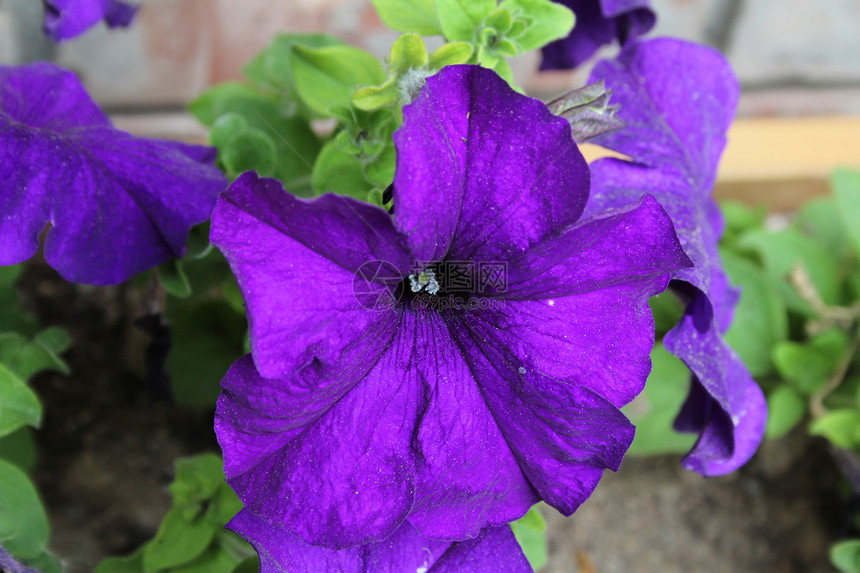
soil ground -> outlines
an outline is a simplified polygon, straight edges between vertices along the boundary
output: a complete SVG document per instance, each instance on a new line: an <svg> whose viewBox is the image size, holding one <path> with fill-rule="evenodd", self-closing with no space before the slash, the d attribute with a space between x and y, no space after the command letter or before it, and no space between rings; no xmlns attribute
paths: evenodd
<svg viewBox="0 0 860 573"><path fill-rule="evenodd" d="M30 263L20 284L24 307L37 315L43 325L67 328L75 343L65 356L73 371L69 377L45 372L32 381L45 405L45 422L37 434L40 456L35 475L52 523L51 549L64 560L68 573L88 573L105 556L129 553L152 536L171 503L167 490L175 457L218 449L212 429L212 414L154 402L141 374L146 336L132 325L139 306L139 292L133 287L94 288L67 284L43 264ZM764 446L752 463L734 475L706 480L680 468L677 458L626 459L619 474L607 474L594 495L569 519L548 510L550 559L545 571L552 573L712 573L735 572L814 573L831 571L827 558L827 546L844 531L845 513L840 476L823 443L808 438L801 431Z"/></svg>

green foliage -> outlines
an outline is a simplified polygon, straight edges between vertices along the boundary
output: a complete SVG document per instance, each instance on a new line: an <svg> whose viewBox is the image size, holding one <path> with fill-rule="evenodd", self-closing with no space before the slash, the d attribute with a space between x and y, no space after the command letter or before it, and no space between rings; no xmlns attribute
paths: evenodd
<svg viewBox="0 0 860 573"><path fill-rule="evenodd" d="M19 428L11 433L0 438L0 459L4 460L16 466L26 473L32 471L36 463L36 446L32 429L25 426Z"/></svg>
<svg viewBox="0 0 860 573"><path fill-rule="evenodd" d="M0 436L5 436L27 425L38 427L41 423L42 407L38 398L25 382L0 363Z"/></svg>
<svg viewBox="0 0 860 573"><path fill-rule="evenodd" d="M382 83L386 77L382 64L373 56L357 48L345 45L316 48L299 45L295 45L291 51L289 58L297 91L303 102L313 110L325 116L330 116L329 108L334 104L346 106L350 104L353 92L359 87Z"/></svg>
<svg viewBox="0 0 860 573"><path fill-rule="evenodd" d="M830 549L830 562L842 573L860 573L860 539L849 539L834 544Z"/></svg>
<svg viewBox="0 0 860 573"><path fill-rule="evenodd" d="M834 329L814 337L805 344L789 341L781 342L774 347L773 359L780 376L802 394L810 395L820 390L839 363L848 345L848 337L842 330Z"/></svg>
<svg viewBox="0 0 860 573"><path fill-rule="evenodd" d="M642 393L622 410L636 426L636 433L629 451L630 455L656 455L670 453L680 453L688 451L695 441L695 436L690 434L681 434L673 430L673 422L689 390L690 380L690 371L682 361L665 350L662 343L657 343L651 353L652 369Z"/></svg>
<svg viewBox="0 0 860 573"><path fill-rule="evenodd" d="M838 169L833 175L831 182L837 205L837 211L850 240L855 253L860 253L860 214L860 172L844 169Z"/></svg>
<svg viewBox="0 0 860 573"><path fill-rule="evenodd" d="M436 12L435 0L372 0L374 6L383 22L391 29L403 32L414 32L425 36L442 35L442 30Z"/></svg>
<svg viewBox="0 0 860 573"><path fill-rule="evenodd" d="M732 283L743 286L739 303L735 309L733 322L725 337L728 343L735 349L754 377L768 374L774 369L771 357L773 347L777 342L785 339L788 335L787 310L772 277L755 264L729 251L722 251L721 256L724 268Z"/></svg>
<svg viewBox="0 0 860 573"><path fill-rule="evenodd" d="M0 460L0 496L0 538L5 549L20 560L27 561L39 557L44 553L49 534L49 527L46 515L35 489L27 476L18 468L7 462Z"/></svg>
<svg viewBox="0 0 860 573"><path fill-rule="evenodd" d="M846 408L830 411L812 421L809 427L809 432L813 435L825 436L835 447L848 449L860 444L860 411Z"/></svg>
<svg viewBox="0 0 860 573"><path fill-rule="evenodd" d="M768 412L768 419L765 434L768 439L778 439L785 435L802 420L807 410L807 403L803 396L796 390L789 386L779 386L767 396Z"/></svg>
<svg viewBox="0 0 860 573"><path fill-rule="evenodd" d="M162 522L154 538L130 556L111 558L100 564L95 573L230 573L243 565L254 553L251 547L234 534L222 528L241 508L241 503L224 480L221 458L213 454L202 454L195 457L176 460L176 478L169 488L173 498L173 506Z"/></svg>
<svg viewBox="0 0 860 573"><path fill-rule="evenodd" d="M547 554L546 523L538 508L540 504L536 504L520 519L510 524L512 530L525 555L533 569L537 571L544 567L547 561Z"/></svg>
<svg viewBox="0 0 860 573"><path fill-rule="evenodd" d="M437 12L441 28L444 35L449 41L475 41L476 33L484 19L490 15L496 8L496 0L436 0Z"/></svg>
<svg viewBox="0 0 860 573"><path fill-rule="evenodd" d="M524 22L526 25L522 33L513 36L519 53L540 48L552 41L566 37L571 31L574 26L574 15L572 11L563 5L547 0L505 0L501 3L500 8L509 10L516 21Z"/></svg>

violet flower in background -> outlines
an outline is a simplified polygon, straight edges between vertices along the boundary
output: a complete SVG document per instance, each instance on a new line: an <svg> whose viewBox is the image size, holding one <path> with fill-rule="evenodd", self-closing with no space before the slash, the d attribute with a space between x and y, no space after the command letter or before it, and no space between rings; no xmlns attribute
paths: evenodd
<svg viewBox="0 0 860 573"><path fill-rule="evenodd" d="M374 206L331 194L307 202L287 194L278 181L244 173L220 198L212 219L212 241L227 257L246 300L253 354L236 362L223 381L214 424L224 454L226 478L253 515L314 545L340 549L386 539L407 521L424 537L450 540L475 538L482 529L516 520L541 498L568 516L589 496L606 468L617 470L633 436L633 426L618 410L641 391L649 371L654 334L648 298L666 288L669 272L689 265L667 215L652 198L581 221L588 195L589 169L571 137L570 125L540 102L516 93L492 71L477 66L450 66L429 79L418 100L404 108L404 124L394 135L398 155L394 186L395 217ZM480 269L466 287L450 268Z"/></svg>
<svg viewBox="0 0 860 573"><path fill-rule="evenodd" d="M130 25L139 7L130 3L119 0L43 0L45 11L43 27L44 33L56 42L62 41L76 37L103 20L110 27L126 27Z"/></svg>
<svg viewBox="0 0 860 573"><path fill-rule="evenodd" d="M722 215L711 195L720 158L737 103L739 87L728 63L716 50L680 40L662 39L629 44L616 59L599 62L592 73L592 80L604 79L608 88L614 89L613 102L619 103L626 128L596 138L593 142L631 157L633 162L607 158L592 163L592 193L586 212L595 213L631 202L645 193L653 195L672 217L679 239L695 266L674 271L673 284L688 301L685 317L664 339L665 347L688 365L694 376L691 393L676 422L676 429L700 433L700 439L684 460L684 467L709 476L732 472L751 458L763 436L767 413L763 394L736 353L726 344L721 335L729 328L738 294L729 284L720 262L717 244L723 230Z"/></svg>
<svg viewBox="0 0 860 573"><path fill-rule="evenodd" d="M554 0L574 11L576 19L575 25L571 33L567 37L550 43L542 48L543 57L540 70L559 70L575 68L592 57L601 46L617 42L623 46L629 41L650 31L656 22L656 14L650 9L650 0Z"/></svg>
<svg viewBox="0 0 860 573"><path fill-rule="evenodd" d="M406 522L387 538L377 543L336 550L312 546L285 530L262 520L244 508L228 523L227 527L249 541L257 551L260 558L260 573L275 573L285 571L292 573L316 573L328 571L343 573L397 573L418 571L428 573L531 573L532 569L508 525L483 530L473 539L460 542L433 540L422 537L413 526Z"/></svg>
<svg viewBox="0 0 860 573"><path fill-rule="evenodd" d="M136 137L113 128L107 116L92 101L74 74L50 64L38 63L17 67L0 67L0 253L0 265L16 264L30 258L38 250L38 238L48 222L52 225L45 238L44 254L47 262L69 281L94 284L115 284L167 260L182 255L189 228L208 219L219 192L226 188L227 180L214 165L215 152L213 148Z"/></svg>
<svg viewBox="0 0 860 573"><path fill-rule="evenodd" d="M2 546L0 546L0 572L5 573L40 573L36 570L22 565L6 552Z"/></svg>

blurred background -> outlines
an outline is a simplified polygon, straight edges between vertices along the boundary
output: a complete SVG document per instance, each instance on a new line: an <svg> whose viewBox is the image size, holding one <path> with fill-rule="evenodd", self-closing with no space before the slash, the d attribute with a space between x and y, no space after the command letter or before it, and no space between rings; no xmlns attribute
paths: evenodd
<svg viewBox="0 0 860 573"><path fill-rule="evenodd" d="M802 428L777 441L765 443L753 462L734 475L705 480L680 468L678 456L627 459L618 475L607 475L595 493L571 519L549 512L550 556L546 571L591 573L754 572L831 572L826 550L844 531L849 521L841 477L822 440L810 439ZM860 0L652 0L659 22L650 36L676 36L717 47L729 58L744 88L739 113L720 172L716 196L765 205L773 212L790 211L811 195L827 194L829 173L839 164L860 168ZM41 34L42 4L39 0L0 0L0 64L19 64L45 58L77 72L97 101L113 116L118 127L146 136L202 140L207 133L184 109L186 103L212 84L241 77L242 66L278 32L322 30L384 58L397 34L382 27L369 0L148 0L131 28L109 31L101 25L80 38L55 46ZM63 467L42 468L41 485L46 487L53 530L52 548L82 571L106 555L129 550L150 537L169 504L164 477L174 458L213 443L210 437L182 437L190 425L173 414L136 412L132 421L141 434L119 438L89 419L67 428L81 452ZM37 304L51 302L53 314L97 312L92 338L106 338L96 322L123 305L124 291L106 289L104 295L41 282L39 287L60 290L32 293ZM533 96L547 98L582 84L589 71L537 73L538 54L528 54L514 62L515 79ZM110 364L116 357L92 347L88 359ZM59 376L41 381L42 391L69 383ZM77 391L83 404L90 396L86 388ZM75 305L63 303L75 294ZM601 151L588 149L591 158Z"/></svg>

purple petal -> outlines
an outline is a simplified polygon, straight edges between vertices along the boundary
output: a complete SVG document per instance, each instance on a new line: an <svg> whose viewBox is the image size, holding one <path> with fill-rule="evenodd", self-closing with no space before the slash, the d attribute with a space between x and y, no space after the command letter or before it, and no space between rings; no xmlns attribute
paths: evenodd
<svg viewBox="0 0 860 573"><path fill-rule="evenodd" d="M424 536L446 539L462 539L474 537L486 525L499 525L518 519L539 499L523 473L488 406L470 369L443 322L439 321L440 330L428 333L435 342L420 359L433 367L427 368L426 381L430 402L422 418L415 445L423 460L415 505L409 519Z"/></svg>
<svg viewBox="0 0 860 573"><path fill-rule="evenodd" d="M0 570L4 573L39 573L37 570L24 566L17 561L4 550L2 546L0 546Z"/></svg>
<svg viewBox="0 0 860 573"><path fill-rule="evenodd" d="M527 573L532 571L509 527L490 528L480 533L476 538L463 542L440 541L424 538L410 524L405 523L389 537L378 543L338 550L327 549L310 545L283 529L267 523L244 508L226 525L252 544L260 557L261 573L272 573L286 571L293 573L316 573L324 571L336 571L340 573L399 573L416 571L424 573L491 573Z"/></svg>
<svg viewBox="0 0 860 573"><path fill-rule="evenodd" d="M631 157L635 163L613 159L603 159L592 164L592 192L586 212L593 213L625 204L647 192L653 195L671 216L683 248L696 266L675 271L672 278L690 300L685 318L665 337L666 348L687 362L701 388L710 396L708 400L692 398L685 409L685 420L698 419L696 427L704 436L686 459L685 465L708 475L733 471L753 454L762 437L766 410L760 392L745 367L721 337L728 327L738 295L730 286L720 263L717 244L724 225L718 208L710 195L729 126L734 114L739 88L727 62L716 50L678 40L663 39L629 44L616 60L598 63L591 79L603 78L622 107L627 128L597 138L595 142ZM698 407L699 415L690 413Z"/></svg>
<svg viewBox="0 0 860 573"><path fill-rule="evenodd" d="M227 182L211 162L198 161L207 151L183 144L137 138L113 128L72 74L50 64L40 63L15 68L0 67L0 180L6 182L0 192L0 211L6 215L0 222L0 265L15 264L32 256L37 251L39 234L48 222L52 224L45 241L45 258L66 280L95 284L115 284L184 252L184 244L191 227L208 219L217 196Z"/></svg>
<svg viewBox="0 0 860 573"><path fill-rule="evenodd" d="M398 151L398 164L394 182L397 226L409 239L410 248L416 260L432 262L447 256L452 260L500 261L522 252L554 232L578 220L588 196L588 169L573 140L568 122L551 114L542 102L517 94L493 71L476 66L448 66L428 80L418 99L404 109L404 125L393 135Z"/></svg>
<svg viewBox="0 0 860 573"><path fill-rule="evenodd" d="M574 29L567 37L550 43L542 48L541 70L559 70L575 68L592 57L601 46L617 41L623 45L629 41L650 31L656 22L656 17L650 6L650 0L554 0L574 11L576 19Z"/></svg>
<svg viewBox="0 0 860 573"><path fill-rule="evenodd" d="M228 481L250 511L313 544L337 549L384 539L404 521L414 503L417 458L410 446L423 402L420 380L412 367L411 340L393 340L391 350L382 356L360 383L353 385L319 379L312 367L287 380L261 378L247 356L236 363L222 382L224 390L217 405L216 433L224 454Z"/></svg>
<svg viewBox="0 0 860 573"><path fill-rule="evenodd" d="M225 255L237 277L247 305L253 356L257 367L265 377L286 377L317 359L324 367L352 364L361 356L368 356L370 347L378 347L377 355L391 335L391 312L379 311L373 301L392 292L387 289L400 281L410 268L408 255L389 215L379 208L341 196L327 195L313 201L297 199L286 192L277 180L260 178L251 171L237 179L220 198L212 216L211 240ZM380 281L368 280L365 289L355 290L357 277L374 275L377 270L384 271ZM375 339L387 330L388 338Z"/></svg>
<svg viewBox="0 0 860 573"><path fill-rule="evenodd" d="M104 19L109 27L126 26L130 24L138 10L138 6L117 0L42 0L45 7L45 17L43 27L44 33L57 42L73 38L81 34Z"/></svg>

